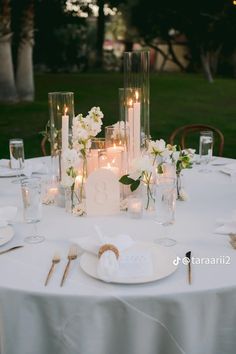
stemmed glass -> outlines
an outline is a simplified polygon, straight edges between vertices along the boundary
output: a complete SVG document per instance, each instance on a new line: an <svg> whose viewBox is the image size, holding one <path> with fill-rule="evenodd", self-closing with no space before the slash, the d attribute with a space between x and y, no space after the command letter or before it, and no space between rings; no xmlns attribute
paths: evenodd
<svg viewBox="0 0 236 354"><path fill-rule="evenodd" d="M17 176L17 178L16 179L11 182L18 185L20 182L20 177L24 168L24 146L23 139L10 139L9 143L10 161L10 165L11 169L16 170Z"/></svg>
<svg viewBox="0 0 236 354"><path fill-rule="evenodd" d="M203 131L201 132L200 133L199 151L200 159L200 163L202 167L202 168L198 171L207 173L212 171L208 168L208 166L212 158L213 150L213 132L211 131Z"/></svg>
<svg viewBox="0 0 236 354"><path fill-rule="evenodd" d="M155 210L154 219L156 223L163 226L162 230L164 235L164 230L167 231L167 229L163 229L173 224L175 220L176 191L176 180L175 178L159 175L157 178L155 188ZM167 247L172 246L176 244L176 240L167 237L163 235L163 237L154 240L154 242Z"/></svg>
<svg viewBox="0 0 236 354"><path fill-rule="evenodd" d="M34 177L30 178L25 178L21 180L21 186L23 202L24 210L24 218L25 222L34 225L34 234L25 238L24 241L28 243L40 243L46 239L42 236L38 235L37 228L37 223L41 221L42 215L41 190L41 182L40 178Z"/></svg>

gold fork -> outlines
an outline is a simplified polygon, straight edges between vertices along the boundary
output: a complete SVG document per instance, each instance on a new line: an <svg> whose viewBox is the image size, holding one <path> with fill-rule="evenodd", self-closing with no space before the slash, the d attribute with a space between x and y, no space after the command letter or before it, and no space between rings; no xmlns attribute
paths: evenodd
<svg viewBox="0 0 236 354"><path fill-rule="evenodd" d="M62 287L65 281L69 271L69 267L72 260L75 260L78 256L78 249L77 245L72 245L69 250L68 257L67 255L68 260L62 279L60 285Z"/></svg>
<svg viewBox="0 0 236 354"><path fill-rule="evenodd" d="M60 262L60 255L57 253L55 253L52 259L52 263L49 271L44 285L47 286L48 283L52 275L56 264Z"/></svg>

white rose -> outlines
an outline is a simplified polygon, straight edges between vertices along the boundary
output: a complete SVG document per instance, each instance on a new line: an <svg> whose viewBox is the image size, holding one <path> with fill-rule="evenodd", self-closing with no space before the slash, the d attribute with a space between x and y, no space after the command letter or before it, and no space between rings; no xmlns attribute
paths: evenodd
<svg viewBox="0 0 236 354"><path fill-rule="evenodd" d="M179 200L183 201L187 201L188 199L188 195L185 191L184 189L180 189L179 194Z"/></svg>
<svg viewBox="0 0 236 354"><path fill-rule="evenodd" d="M72 186L74 182L74 178L73 178L70 176L66 175L64 178L63 182L63 186L66 187L70 187Z"/></svg>
<svg viewBox="0 0 236 354"><path fill-rule="evenodd" d="M77 151L74 149L68 149L64 152L63 157L63 159L67 166L74 166L78 159L79 158L78 155Z"/></svg>
<svg viewBox="0 0 236 354"><path fill-rule="evenodd" d="M177 151L173 153L172 157L174 161L177 161L179 159L180 153L181 152Z"/></svg>

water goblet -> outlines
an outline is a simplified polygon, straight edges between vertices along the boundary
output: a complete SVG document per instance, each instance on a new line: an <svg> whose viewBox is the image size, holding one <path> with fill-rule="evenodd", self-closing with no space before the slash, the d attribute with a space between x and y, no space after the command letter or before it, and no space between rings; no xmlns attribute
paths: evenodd
<svg viewBox="0 0 236 354"><path fill-rule="evenodd" d="M162 232L167 231L167 227L173 224L175 220L176 191L176 180L175 178L159 175L157 178L155 188L155 209L154 218L155 222L162 226ZM163 237L154 240L154 242L167 247L172 246L176 244L176 240L170 238L163 235Z"/></svg>
<svg viewBox="0 0 236 354"><path fill-rule="evenodd" d="M30 178L23 178L21 181L21 188L22 192L23 204L24 210L23 208L24 218L25 222L34 225L34 234L25 238L24 241L28 243L40 243L46 239L42 236L38 235L37 228L37 223L41 221L42 215L41 190L41 182L40 178L34 177Z"/></svg>
<svg viewBox="0 0 236 354"><path fill-rule="evenodd" d="M208 168L208 166L212 158L213 150L213 132L211 131L203 131L201 132L200 133L199 151L200 159L200 163L202 167L199 172L203 172L207 173L212 171Z"/></svg>
<svg viewBox="0 0 236 354"><path fill-rule="evenodd" d="M20 183L20 177L24 168L24 146L23 139L10 139L9 143L10 161L10 165L11 169L15 170L17 175L17 178L11 182L15 184Z"/></svg>

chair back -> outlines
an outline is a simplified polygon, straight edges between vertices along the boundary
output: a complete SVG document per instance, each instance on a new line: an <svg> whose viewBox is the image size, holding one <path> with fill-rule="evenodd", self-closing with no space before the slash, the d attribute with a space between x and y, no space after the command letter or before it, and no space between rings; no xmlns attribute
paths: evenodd
<svg viewBox="0 0 236 354"><path fill-rule="evenodd" d="M218 138L219 143L218 152L218 156L222 156L223 155L224 143L224 136L220 130L210 125L200 124L193 124L191 125L186 125L175 129L172 133L169 138L169 143L173 145L175 141L177 136L179 135L181 148L183 149L187 146L185 146L185 141L186 137L189 133L193 133L199 131L199 132L207 130L212 131Z"/></svg>
<svg viewBox="0 0 236 354"><path fill-rule="evenodd" d="M41 141L41 149L43 156L47 156L46 148L46 144L48 139L47 140L47 136L44 136L42 140Z"/></svg>

